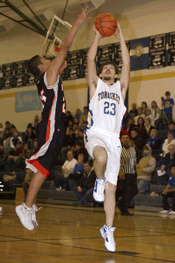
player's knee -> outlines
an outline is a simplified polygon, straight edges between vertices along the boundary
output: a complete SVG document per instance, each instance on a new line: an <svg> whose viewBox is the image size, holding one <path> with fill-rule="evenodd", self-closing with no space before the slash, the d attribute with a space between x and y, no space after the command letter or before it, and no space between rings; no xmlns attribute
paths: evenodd
<svg viewBox="0 0 175 263"><path fill-rule="evenodd" d="M115 194L116 190L116 185L113 184L107 181L105 187L105 191L109 193Z"/></svg>
<svg viewBox="0 0 175 263"><path fill-rule="evenodd" d="M101 152L100 154L96 155L95 159L98 164L103 167L106 166L107 160L107 155L105 151Z"/></svg>

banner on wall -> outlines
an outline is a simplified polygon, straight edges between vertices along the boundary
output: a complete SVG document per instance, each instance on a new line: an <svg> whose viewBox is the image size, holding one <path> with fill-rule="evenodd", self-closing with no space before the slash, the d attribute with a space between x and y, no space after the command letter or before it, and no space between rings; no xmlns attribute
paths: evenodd
<svg viewBox="0 0 175 263"><path fill-rule="evenodd" d="M159 35L151 36L149 39L149 63L148 68L151 69L161 68L166 66L166 34L161 34Z"/></svg>
<svg viewBox="0 0 175 263"><path fill-rule="evenodd" d="M85 48L87 49L83 49L82 52L82 61L81 72L81 76L82 78L86 78L87 76L87 56L89 48Z"/></svg>
<svg viewBox="0 0 175 263"><path fill-rule="evenodd" d="M30 90L32 91L28 91L18 92L16 93L15 102L15 112L21 112L37 110L41 110L42 108L41 100L38 94L37 90Z"/></svg>
<svg viewBox="0 0 175 263"><path fill-rule="evenodd" d="M169 43L168 48L168 65L170 66L174 66L175 64L175 32L171 32L170 34L169 32L169 40L168 45Z"/></svg>
<svg viewBox="0 0 175 263"><path fill-rule="evenodd" d="M120 43L115 43L114 52L114 62L117 64L118 68L118 74L120 74L122 69L123 62L122 61L122 55L120 45ZM125 41L126 45L128 49L128 51L130 50L129 46L130 47L129 41Z"/></svg>
<svg viewBox="0 0 175 263"><path fill-rule="evenodd" d="M26 61L18 61L20 62L15 62L13 68L14 66L15 75L24 75L26 73L26 69L27 65L26 66Z"/></svg>
<svg viewBox="0 0 175 263"><path fill-rule="evenodd" d="M4 77L12 77L13 75L13 73L14 63L7 63L9 64L5 64L2 66L3 76Z"/></svg>
<svg viewBox="0 0 175 263"><path fill-rule="evenodd" d="M66 79L69 80L76 79L80 78L80 70L81 54L81 50L77 50L75 51L70 51L68 54L68 58L67 62L68 62L67 70L67 74Z"/></svg>

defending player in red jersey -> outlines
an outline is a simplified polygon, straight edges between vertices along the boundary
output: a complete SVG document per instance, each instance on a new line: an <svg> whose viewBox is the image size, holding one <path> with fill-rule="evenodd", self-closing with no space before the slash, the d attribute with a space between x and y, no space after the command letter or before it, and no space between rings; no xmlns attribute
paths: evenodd
<svg viewBox="0 0 175 263"><path fill-rule="evenodd" d="M43 105L42 120L39 125L38 134L38 152L32 156L29 160L26 161L27 168L29 168L36 173L30 184L26 202L16 207L16 212L23 226L29 230L33 230L37 225L35 211L36 213L36 206L34 205L34 201L41 186L50 173L53 163L54 158L57 154L62 145L63 139L63 122L66 111L64 98L63 87L61 82L60 75L66 66L65 59L70 48L79 26L86 20L91 18L87 16L89 12L87 8L82 10L82 12L77 19L68 33L63 42L60 50L56 57L52 62L38 55L32 58L29 62L28 66L32 74L41 78L37 84L38 92L41 97Z"/></svg>

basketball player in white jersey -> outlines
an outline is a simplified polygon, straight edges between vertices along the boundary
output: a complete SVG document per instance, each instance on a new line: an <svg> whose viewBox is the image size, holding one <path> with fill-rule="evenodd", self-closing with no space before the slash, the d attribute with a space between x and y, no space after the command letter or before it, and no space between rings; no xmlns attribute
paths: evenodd
<svg viewBox="0 0 175 263"><path fill-rule="evenodd" d="M113 223L115 211L115 194L120 164L121 145L119 137L122 121L126 109L124 102L128 86L130 73L130 58L119 23L118 24L118 33L113 34L120 40L123 65L120 79L116 83L117 75L117 66L112 62L108 62L103 64L100 71L100 78L97 76L95 60L99 41L101 37L100 33L94 27L95 37L88 53L87 64L87 78L90 91L90 99L88 119L88 128L85 132L85 145L90 155L94 160L94 167L97 177L94 188L93 195L94 199L98 202L104 202L104 208L106 215L106 223L100 230L100 234L105 240L105 247L110 252L115 252L114 230Z"/></svg>

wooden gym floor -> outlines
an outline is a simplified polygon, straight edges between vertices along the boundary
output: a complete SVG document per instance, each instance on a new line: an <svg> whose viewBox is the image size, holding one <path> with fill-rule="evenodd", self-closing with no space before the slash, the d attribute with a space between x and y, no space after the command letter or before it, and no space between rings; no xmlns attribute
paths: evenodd
<svg viewBox="0 0 175 263"><path fill-rule="evenodd" d="M111 253L107 252L104 246L104 242L99 233L100 227L104 225L105 216L102 208L86 208L67 206L50 205L44 204L42 209L36 213L39 226L36 230L30 231L26 230L21 224L15 212L15 201L8 201L2 200L0 204L3 210L3 214L0 218L0 263L7 263L26 262L30 263L40 262L77 263L81 262L86 263L100 262L105 263L118 263L122 262L133 263L162 263L175 262L175 217L162 218L158 213L149 213L130 210L135 215L131 217L122 217L117 208L114 225L116 226L115 237L117 249L115 253Z"/></svg>

